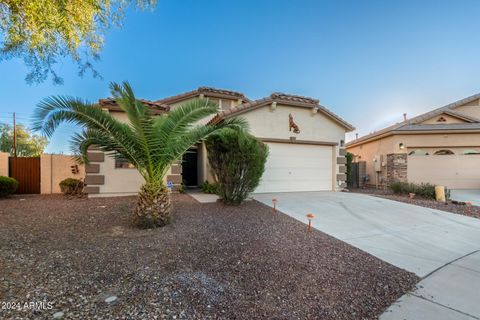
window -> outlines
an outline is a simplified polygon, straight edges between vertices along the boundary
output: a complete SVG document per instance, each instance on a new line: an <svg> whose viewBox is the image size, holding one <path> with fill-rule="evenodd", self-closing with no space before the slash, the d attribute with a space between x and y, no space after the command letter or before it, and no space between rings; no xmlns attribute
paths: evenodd
<svg viewBox="0 0 480 320"><path fill-rule="evenodd" d="M450 150L446 149L441 149L443 150L439 150L434 153L434 155L454 155L454 152Z"/></svg>
<svg viewBox="0 0 480 320"><path fill-rule="evenodd" d="M408 153L408 155L413 156L427 156L430 154L426 151L421 149L416 149L418 150L414 150Z"/></svg>
<svg viewBox="0 0 480 320"><path fill-rule="evenodd" d="M133 164L131 164L128 160L123 157L119 155L116 155L115 158L115 168L118 169L129 169L134 168Z"/></svg>
<svg viewBox="0 0 480 320"><path fill-rule="evenodd" d="M464 150L462 154L465 155L480 155L480 151L479 150L471 149L466 149L468 150Z"/></svg>

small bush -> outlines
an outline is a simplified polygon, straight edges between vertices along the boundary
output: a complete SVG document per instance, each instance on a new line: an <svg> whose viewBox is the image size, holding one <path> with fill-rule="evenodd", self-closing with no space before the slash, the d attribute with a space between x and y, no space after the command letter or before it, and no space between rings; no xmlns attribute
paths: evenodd
<svg viewBox="0 0 480 320"><path fill-rule="evenodd" d="M178 188L178 192L182 194L186 193L186 187L184 183L182 182L180 185L179 190Z"/></svg>
<svg viewBox="0 0 480 320"><path fill-rule="evenodd" d="M9 195L14 193L17 190L18 186L18 182L16 179L4 176L0 176L0 197L5 197Z"/></svg>
<svg viewBox="0 0 480 320"><path fill-rule="evenodd" d="M350 186L354 185L352 180L353 178L352 171L352 167L353 159L354 155L352 153L348 152L347 151L346 157L345 155L347 161L346 166L346 167L347 184Z"/></svg>
<svg viewBox="0 0 480 320"><path fill-rule="evenodd" d="M427 183L423 183L419 184L403 182L393 182L390 186L394 193L399 194L403 194L405 195L411 193L415 193L415 195L424 198L431 199L435 199L435 185Z"/></svg>
<svg viewBox="0 0 480 320"><path fill-rule="evenodd" d="M206 144L208 153L208 158L217 181L217 193L222 199L225 204L236 205L240 204L258 186L261 177L264 171L268 153L268 146L263 143L251 135L244 132L227 128L229 129L222 129L209 136L206 140Z"/></svg>
<svg viewBox="0 0 480 320"><path fill-rule="evenodd" d="M66 178L59 183L60 188L62 193L66 195L79 195L83 194L84 184L85 183L81 180L72 178Z"/></svg>
<svg viewBox="0 0 480 320"><path fill-rule="evenodd" d="M200 187L201 191L208 194L216 194L217 192L217 184L215 183L210 183L207 181L205 181Z"/></svg>

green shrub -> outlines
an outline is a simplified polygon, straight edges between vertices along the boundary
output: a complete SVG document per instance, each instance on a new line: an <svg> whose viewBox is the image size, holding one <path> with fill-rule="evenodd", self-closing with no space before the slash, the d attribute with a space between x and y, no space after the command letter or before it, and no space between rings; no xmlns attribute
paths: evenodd
<svg viewBox="0 0 480 320"><path fill-rule="evenodd" d="M186 193L186 187L184 182L183 181L180 185L179 190L178 188L178 192L182 194Z"/></svg>
<svg viewBox="0 0 480 320"><path fill-rule="evenodd" d="M18 182L16 179L4 176L0 176L0 197L5 197L9 195L14 193L17 190L18 186Z"/></svg>
<svg viewBox="0 0 480 320"><path fill-rule="evenodd" d="M251 135L241 131L230 129L221 129L208 137L206 141L206 145L208 152L208 158L217 182L217 193L226 204L231 204L236 205L241 203L258 185L265 168L265 165L268 154L268 147L263 143Z"/></svg>
<svg viewBox="0 0 480 320"><path fill-rule="evenodd" d="M201 191L208 194L216 194L217 192L217 184L215 183L210 183L207 181L206 181L202 183L200 187Z"/></svg>
<svg viewBox="0 0 480 320"><path fill-rule="evenodd" d="M347 153L345 157L346 157L346 169L347 183L348 185L352 185L353 182L352 181L353 176L352 175L352 167L353 159L354 155L352 153L348 152Z"/></svg>
<svg viewBox="0 0 480 320"><path fill-rule="evenodd" d="M415 195L424 198L431 199L435 199L435 185L427 183L415 184L416 183L398 182L398 181L390 184L390 188L392 189L394 193L399 194L404 194L415 193Z"/></svg>
<svg viewBox="0 0 480 320"><path fill-rule="evenodd" d="M83 194L84 184L85 183L81 180L72 178L66 178L59 183L60 188L62 193L66 195L79 195Z"/></svg>

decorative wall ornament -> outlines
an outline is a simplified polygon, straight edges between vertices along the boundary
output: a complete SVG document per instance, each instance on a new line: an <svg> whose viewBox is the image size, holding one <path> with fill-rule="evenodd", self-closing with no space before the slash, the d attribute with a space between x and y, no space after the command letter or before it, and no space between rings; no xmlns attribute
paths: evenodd
<svg viewBox="0 0 480 320"><path fill-rule="evenodd" d="M443 117L441 117L437 119L437 122L446 122L447 120Z"/></svg>
<svg viewBox="0 0 480 320"><path fill-rule="evenodd" d="M292 114L289 114L289 131L292 131L293 129L293 133L298 134L300 133L300 130L297 124L294 122Z"/></svg>

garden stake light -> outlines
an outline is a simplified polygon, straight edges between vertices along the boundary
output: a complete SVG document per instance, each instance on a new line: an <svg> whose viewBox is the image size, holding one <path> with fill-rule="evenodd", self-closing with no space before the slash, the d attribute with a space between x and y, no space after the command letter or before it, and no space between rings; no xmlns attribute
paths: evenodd
<svg viewBox="0 0 480 320"><path fill-rule="evenodd" d="M314 214L310 213L306 215L307 218L309 222L308 225L308 229L307 227L308 232L311 232L311 222L314 217L315 217Z"/></svg>
<svg viewBox="0 0 480 320"><path fill-rule="evenodd" d="M273 207L273 213L275 216L276 212L276 205L278 200L275 198L272 199Z"/></svg>

